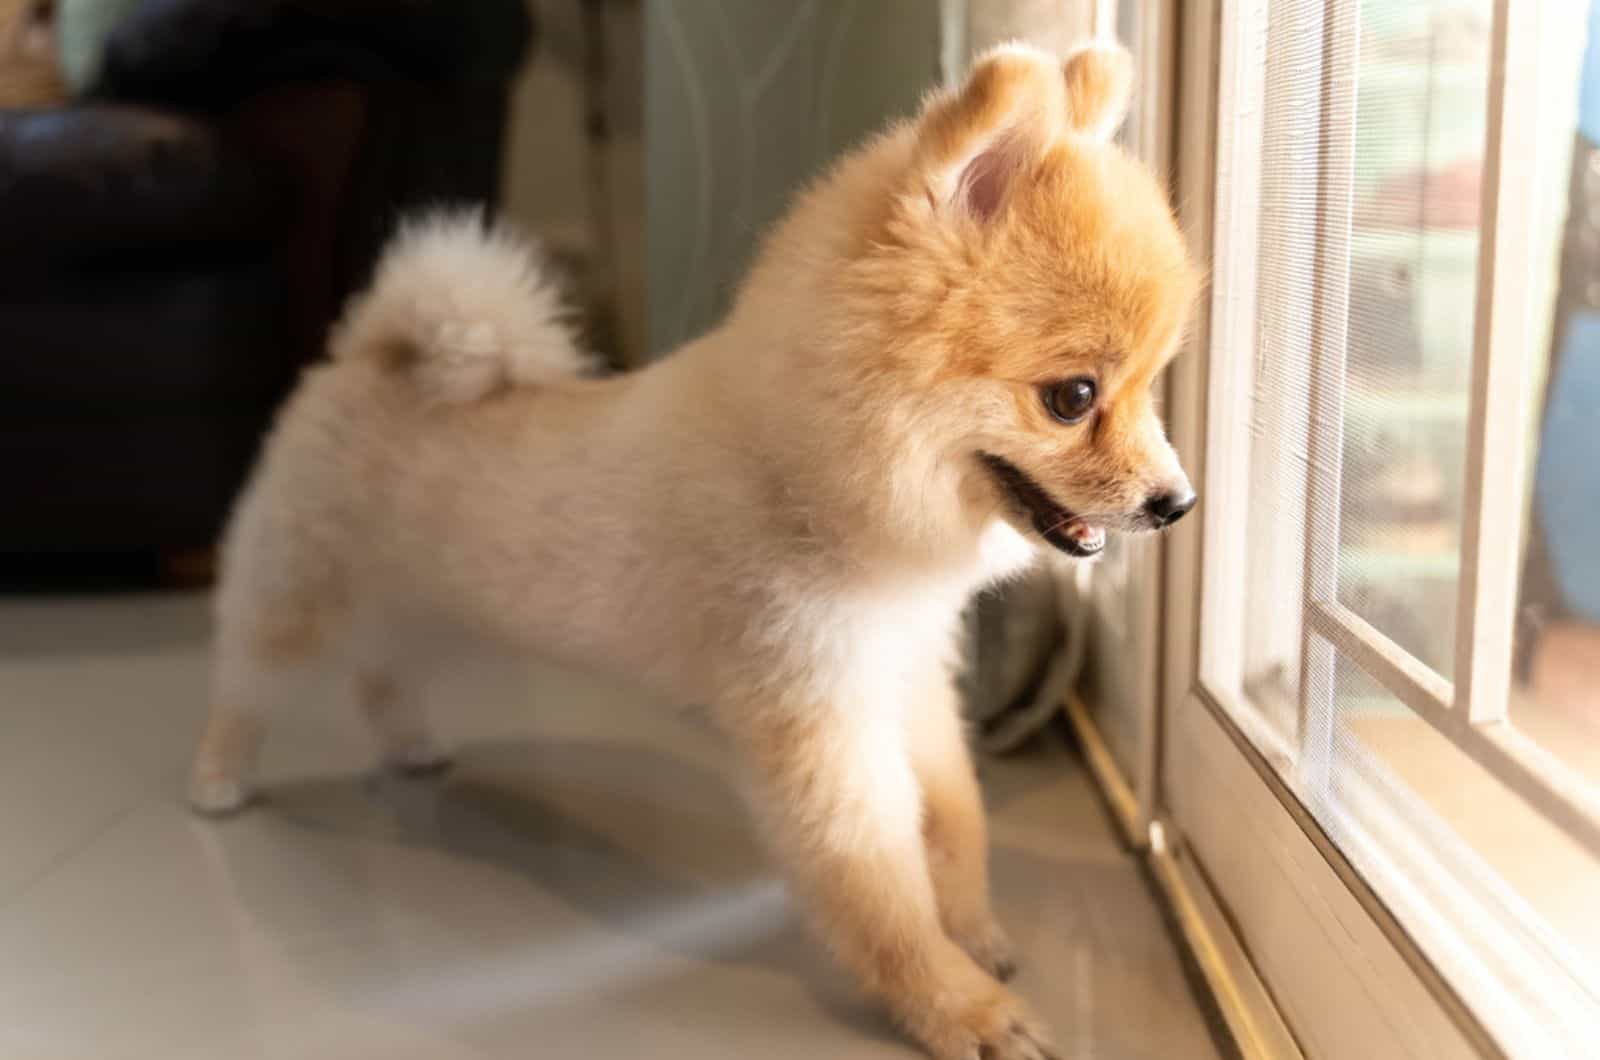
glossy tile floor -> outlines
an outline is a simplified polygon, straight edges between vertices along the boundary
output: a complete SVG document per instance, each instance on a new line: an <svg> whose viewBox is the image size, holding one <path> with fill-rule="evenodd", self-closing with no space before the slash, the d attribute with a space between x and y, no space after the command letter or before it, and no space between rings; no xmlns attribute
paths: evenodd
<svg viewBox="0 0 1600 1060"><path fill-rule="evenodd" d="M457 747L457 768L441 779L411 782L373 774L369 742L353 713L315 683L281 715L265 751L267 802L239 818L212 824L187 814L178 792L203 705L205 613L200 597L0 598L0 1056L8 1060L482 1058L914 1058L918 1055L850 991L804 935L732 792L715 739L699 721L566 674L483 662L435 687L439 728ZM1055 745L1018 760L986 763L1000 916L1024 948L1019 988L1051 1024L1066 1057L1180 1059L1218 1056L1146 886L1117 843L1076 759Z"/></svg>

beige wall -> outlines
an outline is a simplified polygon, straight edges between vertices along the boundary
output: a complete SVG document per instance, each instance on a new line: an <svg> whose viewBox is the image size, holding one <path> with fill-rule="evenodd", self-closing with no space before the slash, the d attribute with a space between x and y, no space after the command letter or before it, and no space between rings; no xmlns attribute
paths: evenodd
<svg viewBox="0 0 1600 1060"><path fill-rule="evenodd" d="M604 154L593 156L585 136L584 39L581 0L527 0L540 28L535 54L514 87L502 188L504 213L560 252L581 254L589 264L596 294L614 307L621 353L634 361L644 346L643 162L641 140L642 80L641 0L614 0L606 5L605 42L609 75L604 89L611 134ZM591 169L598 164L604 169L598 176Z"/></svg>
<svg viewBox="0 0 1600 1060"><path fill-rule="evenodd" d="M587 204L583 189L582 87L578 65L579 25L577 0L526 0L539 26L535 54L514 85L502 194L505 212L530 230L581 243L587 242L586 218Z"/></svg>
<svg viewBox="0 0 1600 1060"><path fill-rule="evenodd" d="M775 220L797 187L843 150L894 115L910 112L940 71L940 4L925 0L648 0L645 6L647 218L650 350L657 355L705 330L720 317L762 231Z"/></svg>
<svg viewBox="0 0 1600 1060"><path fill-rule="evenodd" d="M890 115L907 112L953 59L948 46L959 40L975 48L1015 35L1061 44L1086 32L1090 5L1081 0L872 0L612 0L606 6L609 77L605 88L612 133L601 174L594 175L584 136L583 29L581 0L527 0L541 27L536 55L516 84L504 182L505 211L559 250L582 252L598 272L599 286L616 307L623 353L636 362L647 350L659 353L710 326L720 315L762 229L776 217L797 185Z"/></svg>

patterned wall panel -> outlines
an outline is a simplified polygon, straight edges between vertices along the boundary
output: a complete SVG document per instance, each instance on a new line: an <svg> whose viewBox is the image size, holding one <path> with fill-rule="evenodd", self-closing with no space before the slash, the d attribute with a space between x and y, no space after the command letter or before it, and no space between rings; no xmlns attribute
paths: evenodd
<svg viewBox="0 0 1600 1060"><path fill-rule="evenodd" d="M888 116L910 113L940 70L940 6L927 0L647 0L645 7L645 86L646 246L650 349L656 356L711 327L721 315L762 231L778 216L794 191L843 149L879 126Z"/></svg>

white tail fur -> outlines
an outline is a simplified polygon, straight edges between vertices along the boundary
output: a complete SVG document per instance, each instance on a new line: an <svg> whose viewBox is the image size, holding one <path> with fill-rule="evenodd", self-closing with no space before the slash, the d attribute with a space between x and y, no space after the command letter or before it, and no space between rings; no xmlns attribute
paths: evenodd
<svg viewBox="0 0 1600 1060"><path fill-rule="evenodd" d="M405 221L378 264L372 286L352 300L330 343L335 358L375 358L390 371L407 376L425 400L435 403L468 403L508 386L544 383L579 375L589 367L588 358L577 348L557 284L534 248L503 227L486 228L478 210L433 213Z"/></svg>

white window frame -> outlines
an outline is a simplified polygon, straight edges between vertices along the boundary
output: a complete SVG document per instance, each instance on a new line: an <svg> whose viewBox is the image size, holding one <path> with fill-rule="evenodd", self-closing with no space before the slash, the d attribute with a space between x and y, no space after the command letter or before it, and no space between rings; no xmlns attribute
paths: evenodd
<svg viewBox="0 0 1600 1060"><path fill-rule="evenodd" d="M1519 733L1508 718L1518 567L1504 558L1520 554L1523 508L1504 499L1522 496L1530 396L1525 360L1531 335L1536 201L1532 195L1538 164L1535 123L1505 119L1532 113L1538 105L1538 5L1495 0L1467 455L1457 629L1457 684L1445 679L1338 601L1339 484L1342 443L1354 126L1347 125L1348 140L1324 142L1312 341L1306 503L1301 702L1293 757L1303 791L1314 800L1325 782L1331 750L1333 660L1337 652L1352 660L1458 748L1592 852L1600 857L1600 800L1581 775ZM1254 203L1260 194L1260 143L1239 142L1261 131L1229 120L1219 161L1231 202L1218 204L1222 216L1233 219L1217 235L1215 318L1221 342L1238 354L1218 363L1210 382L1211 421L1208 449L1217 465L1208 486L1208 537L1214 544L1203 589L1209 604L1202 668L1212 692L1229 705L1243 703L1245 593L1238 572L1251 570L1243 539L1221 523L1249 510L1248 453L1256 302ZM1329 0L1324 108L1354 105L1331 94L1354 92L1355 41L1353 4ZM1236 85L1232 114L1260 114L1260 82L1251 77Z"/></svg>
<svg viewBox="0 0 1600 1060"><path fill-rule="evenodd" d="M1578 773L1519 733L1508 719L1519 571L1506 557L1520 555L1523 506L1505 499L1523 497L1530 397L1526 361L1531 335L1536 219L1537 125L1526 118L1538 108L1539 4L1495 0L1479 245L1476 305L1455 654L1459 682L1451 683L1337 601L1338 491L1344 379L1344 324L1348 311L1348 276L1333 275L1334 267L1348 268L1349 204L1342 187L1327 195L1321 258L1335 264L1320 277L1319 339L1313 346L1313 407L1320 410L1311 439L1312 486L1308 491L1302 719L1297 765L1309 786L1328 768L1328 734L1305 731L1310 718L1331 719L1332 661L1335 651L1352 660L1453 744L1591 852L1600 857L1600 799ZM1330 167L1335 179L1351 170L1337 160Z"/></svg>
<svg viewBox="0 0 1600 1060"><path fill-rule="evenodd" d="M1502 1056L1572 1039L1547 1025L1573 1009L1483 1001L1530 967L1528 940L1482 910L1515 903L1515 896L1492 892L1465 848L1421 849L1415 832L1396 827L1387 776L1367 762L1338 815L1311 813L1328 780L1329 738L1312 720L1329 718L1334 656L1343 654L1581 846L1600 851L1600 807L1580 776L1515 731L1507 715L1518 571L1504 556L1520 554L1522 496L1530 396L1524 364L1532 334L1536 147L1528 115L1537 105L1539 4L1495 0L1494 13L1459 594L1455 685L1338 602L1332 549L1305 541L1299 719L1288 745L1254 725L1239 680L1258 644L1244 614L1251 563L1234 521L1249 510L1249 439L1255 334L1262 93L1269 0L1199 0L1184 5L1176 165L1183 223L1197 253L1212 264L1213 296L1170 380L1172 438L1206 497L1205 518L1168 536L1165 557L1160 811L1151 830L1152 859L1245 1056ZM1336 546L1348 284L1353 127L1350 143L1323 143L1312 377L1302 398L1319 411L1310 437L1303 535ZM1355 46L1354 0L1323 4L1324 108L1353 105ZM1447 981L1419 941L1438 954L1440 941L1497 955L1473 982ZM1381 898L1352 861L1352 852L1391 884ZM1265 652L1290 655L1281 635Z"/></svg>
<svg viewBox="0 0 1600 1060"><path fill-rule="evenodd" d="M1494 17L1465 489L1456 658L1461 680L1454 685L1340 603L1337 597L1340 457L1343 416L1353 140L1324 143L1313 328L1305 560L1301 700L1294 758L1301 786L1314 799L1325 779L1332 748L1325 721L1332 716L1332 660L1338 652L1357 664L1458 748L1591 852L1600 857L1600 798L1580 774L1515 730L1508 716L1518 569L1504 557L1519 554L1523 511L1504 499L1524 495L1530 375L1524 370L1531 329L1534 257L1536 150L1534 122L1513 120L1537 107L1539 6L1495 0ZM1210 606L1202 652L1209 690L1227 704L1242 703L1244 592L1237 572L1249 570L1243 538L1222 524L1249 506L1248 464L1253 336L1256 324L1253 204L1259 193L1260 145L1239 140L1260 132L1229 120L1219 161L1232 201L1218 205L1230 222L1217 235L1215 317L1220 344L1238 354L1218 362L1210 380L1212 415L1207 448L1216 464L1208 487L1207 528L1212 547L1203 589ZM1325 93L1354 92L1354 53L1353 4L1329 0ZM1231 114L1260 114L1259 81L1247 77L1235 85Z"/></svg>

